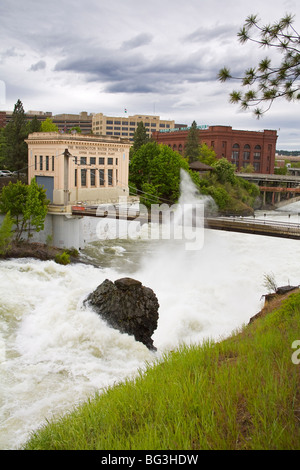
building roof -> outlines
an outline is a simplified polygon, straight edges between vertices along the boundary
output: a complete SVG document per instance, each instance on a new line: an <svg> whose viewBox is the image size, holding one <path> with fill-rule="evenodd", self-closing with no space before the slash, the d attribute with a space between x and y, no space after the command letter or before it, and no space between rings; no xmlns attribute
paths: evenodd
<svg viewBox="0 0 300 470"><path fill-rule="evenodd" d="M213 170L213 167L210 166L203 163L199 161L196 161L189 164L189 168L192 170L199 171L209 171Z"/></svg>

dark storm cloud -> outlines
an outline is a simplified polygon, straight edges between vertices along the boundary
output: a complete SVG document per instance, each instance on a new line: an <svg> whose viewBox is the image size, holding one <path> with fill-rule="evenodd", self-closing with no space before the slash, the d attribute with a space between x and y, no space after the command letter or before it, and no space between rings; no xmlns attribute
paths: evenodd
<svg viewBox="0 0 300 470"><path fill-rule="evenodd" d="M99 82L106 92L113 93L173 93L185 83L203 82L216 80L217 72L217 67L211 55L207 54L207 50L200 50L189 55L176 58L173 54L161 54L157 52L149 59L146 54L134 51L114 50L96 48L87 55L79 51L58 62L55 67L55 72L67 72L83 75L88 82Z"/></svg>

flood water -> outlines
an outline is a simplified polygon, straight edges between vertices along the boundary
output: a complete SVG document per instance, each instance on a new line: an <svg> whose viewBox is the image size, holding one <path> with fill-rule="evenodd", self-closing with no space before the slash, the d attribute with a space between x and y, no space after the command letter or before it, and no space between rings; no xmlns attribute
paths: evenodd
<svg viewBox="0 0 300 470"><path fill-rule="evenodd" d="M96 392L134 375L149 362L156 360L165 352L183 344L199 343L206 338L218 340L245 324L262 306L261 296L266 293L264 275L273 273L278 285L298 285L300 278L300 246L299 241L252 235L205 230L203 245L200 250L188 250L181 240L118 239L102 240L87 246L81 253L82 260L93 264L58 265L51 261L43 262L31 259L0 261L1 296L0 313L0 449L18 449L28 438L31 432L53 417L63 414ZM87 295L106 279L115 280L125 276L133 277L154 290L160 303L158 327L153 336L156 353L151 352L134 338L108 327L104 321L83 302ZM257 213L257 217L279 218L297 222L300 205L296 203L283 211Z"/></svg>

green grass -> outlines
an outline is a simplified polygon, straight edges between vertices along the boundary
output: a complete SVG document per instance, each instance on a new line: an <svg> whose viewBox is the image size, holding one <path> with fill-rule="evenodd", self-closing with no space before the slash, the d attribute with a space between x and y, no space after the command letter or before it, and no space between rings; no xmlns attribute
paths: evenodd
<svg viewBox="0 0 300 470"><path fill-rule="evenodd" d="M300 293L293 293L269 312L220 343L206 342L199 346L183 347L167 355L159 363L150 366L134 380L125 382L105 391L57 421L49 422L34 434L24 447L26 449L61 450L173 450L224 449L259 450L300 449L300 365L295 365L291 359L293 353L292 344L295 340L300 340Z"/></svg>

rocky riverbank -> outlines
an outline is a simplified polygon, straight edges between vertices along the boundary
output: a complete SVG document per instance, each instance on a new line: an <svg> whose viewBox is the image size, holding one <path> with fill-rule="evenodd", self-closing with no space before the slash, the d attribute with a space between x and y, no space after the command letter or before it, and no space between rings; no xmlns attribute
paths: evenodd
<svg viewBox="0 0 300 470"><path fill-rule="evenodd" d="M78 262L78 253L74 250L70 251L51 246L45 244L34 242L23 242L25 241L17 243L13 242L11 246L4 255L0 256L0 259L25 258L32 258L44 261L51 260L56 260L57 256L61 256L66 250L70 256L70 262Z"/></svg>

